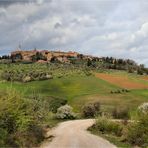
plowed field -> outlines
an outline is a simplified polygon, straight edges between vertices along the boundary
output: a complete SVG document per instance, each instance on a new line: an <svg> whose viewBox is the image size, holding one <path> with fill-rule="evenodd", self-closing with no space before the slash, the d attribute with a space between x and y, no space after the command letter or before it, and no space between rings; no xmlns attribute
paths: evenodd
<svg viewBox="0 0 148 148"><path fill-rule="evenodd" d="M148 88L148 84L145 84L140 82L136 82L126 76L115 75L111 74L101 73L97 73L95 74L96 76L97 77L113 84L123 88L130 89L146 89ZM147 79L148 81L148 78Z"/></svg>

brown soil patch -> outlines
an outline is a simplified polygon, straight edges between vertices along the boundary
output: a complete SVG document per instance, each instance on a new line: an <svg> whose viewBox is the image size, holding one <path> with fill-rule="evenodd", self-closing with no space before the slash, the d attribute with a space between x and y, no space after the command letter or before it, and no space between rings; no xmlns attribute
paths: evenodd
<svg viewBox="0 0 148 148"><path fill-rule="evenodd" d="M141 78L148 81L148 76L144 76L144 77Z"/></svg>
<svg viewBox="0 0 148 148"><path fill-rule="evenodd" d="M109 74L101 73L96 73L95 76L106 81L118 86L123 88L130 89L147 89L148 87L148 85L140 83L141 82L135 82L131 80L129 80L127 76L117 76Z"/></svg>

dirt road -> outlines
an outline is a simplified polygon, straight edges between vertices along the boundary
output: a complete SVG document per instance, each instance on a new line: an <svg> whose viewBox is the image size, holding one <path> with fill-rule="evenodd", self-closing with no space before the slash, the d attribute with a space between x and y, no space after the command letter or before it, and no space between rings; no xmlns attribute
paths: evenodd
<svg viewBox="0 0 148 148"><path fill-rule="evenodd" d="M49 133L55 136L52 141L53 142L46 142L42 144L41 148L115 148L117 147L106 140L100 137L93 135L87 131L85 130L89 127L94 123L94 120L92 119L88 119L84 120L79 120L67 121L60 124L59 125L57 128L53 129L54 130Z"/></svg>

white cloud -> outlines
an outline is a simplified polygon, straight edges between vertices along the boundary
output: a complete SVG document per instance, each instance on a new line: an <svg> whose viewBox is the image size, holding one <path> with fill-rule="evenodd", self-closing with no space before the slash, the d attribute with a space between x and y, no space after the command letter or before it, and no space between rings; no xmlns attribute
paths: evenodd
<svg viewBox="0 0 148 148"><path fill-rule="evenodd" d="M142 62L148 65L147 59L148 55L147 48L148 50L148 3L144 0L139 1L137 0L108 0L102 1L94 0L90 1L80 0L36 0L38 1L31 0L21 1L17 3L10 0L10 3L1 3L0 12L0 53L5 53L10 50L15 49L21 42L23 49L30 49L35 47L45 49L60 49L64 50L73 49L79 51L83 53L96 55L101 56L112 56L126 58L132 58L138 62Z"/></svg>
<svg viewBox="0 0 148 148"><path fill-rule="evenodd" d="M148 36L148 22L147 22L143 24L142 25L139 31L137 31L136 35L139 36L137 35L141 36L146 37Z"/></svg>

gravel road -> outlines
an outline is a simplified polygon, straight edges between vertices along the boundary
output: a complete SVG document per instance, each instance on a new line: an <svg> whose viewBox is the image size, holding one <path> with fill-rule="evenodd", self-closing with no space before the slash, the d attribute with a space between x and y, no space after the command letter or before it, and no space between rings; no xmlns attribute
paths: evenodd
<svg viewBox="0 0 148 148"><path fill-rule="evenodd" d="M89 127L94 123L94 120L92 119L87 119L83 120L77 120L67 121L60 124L55 128L51 131L48 132L54 136L54 137L52 141L51 142L45 141L41 146L41 148L116 148L116 146L112 144L108 141L98 136L96 136L88 132L87 129Z"/></svg>

